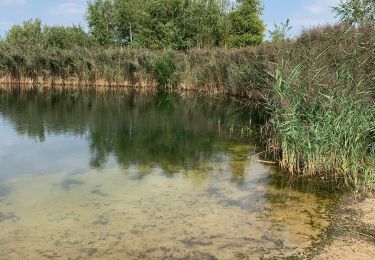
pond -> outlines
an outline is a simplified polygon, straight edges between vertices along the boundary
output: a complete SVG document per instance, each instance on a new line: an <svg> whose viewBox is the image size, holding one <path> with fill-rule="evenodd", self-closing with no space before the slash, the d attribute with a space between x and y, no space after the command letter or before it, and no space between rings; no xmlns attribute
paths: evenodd
<svg viewBox="0 0 375 260"><path fill-rule="evenodd" d="M60 258L69 259L103 258L118 259L242 259L248 257L283 257L297 254L310 245L327 227L331 199L317 194L293 189L279 183L276 171L271 165L262 164L256 157L262 149L254 126L257 116L249 116L245 109L239 109L241 101L235 101L187 95L144 93L129 91L91 92L49 91L29 91L1 90L0 98L0 259L26 259Z"/></svg>

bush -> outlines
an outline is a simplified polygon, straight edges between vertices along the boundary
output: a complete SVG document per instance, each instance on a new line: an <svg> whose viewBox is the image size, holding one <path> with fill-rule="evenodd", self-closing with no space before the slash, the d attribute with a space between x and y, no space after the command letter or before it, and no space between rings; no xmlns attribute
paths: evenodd
<svg viewBox="0 0 375 260"><path fill-rule="evenodd" d="M174 51L166 51L166 52L159 56L155 61L154 70L155 68L156 77L158 85L158 87L171 87L176 85L177 83L178 77L178 73L176 63L175 64L176 55Z"/></svg>

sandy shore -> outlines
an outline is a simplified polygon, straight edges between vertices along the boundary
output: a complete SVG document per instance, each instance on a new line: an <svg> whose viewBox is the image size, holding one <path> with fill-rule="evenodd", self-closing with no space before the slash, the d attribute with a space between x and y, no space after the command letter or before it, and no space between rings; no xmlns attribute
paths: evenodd
<svg viewBox="0 0 375 260"><path fill-rule="evenodd" d="M334 223L324 236L321 241L312 251L312 253L306 258L319 260L328 259L375 259L375 195L366 195L359 198L352 198L342 203L342 204L332 216Z"/></svg>

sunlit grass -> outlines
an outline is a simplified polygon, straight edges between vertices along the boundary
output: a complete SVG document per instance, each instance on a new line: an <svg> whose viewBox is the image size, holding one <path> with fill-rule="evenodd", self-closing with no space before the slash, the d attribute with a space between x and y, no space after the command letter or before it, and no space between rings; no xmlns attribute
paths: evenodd
<svg viewBox="0 0 375 260"><path fill-rule="evenodd" d="M270 150L279 162L281 167L291 174L309 176L317 175L336 180L345 181L347 185L360 186L365 183L370 184L374 171L374 159L375 107L371 99L371 94L363 84L362 80L355 79L349 70L342 68L337 71L332 85L327 85L323 83L316 85L311 90L310 78L302 77L302 70L306 69L306 65L299 65L289 70L287 64L282 63L277 69L274 75L275 82L270 99L267 105L271 118L268 125ZM321 78L325 70L323 68L316 71L312 78Z"/></svg>

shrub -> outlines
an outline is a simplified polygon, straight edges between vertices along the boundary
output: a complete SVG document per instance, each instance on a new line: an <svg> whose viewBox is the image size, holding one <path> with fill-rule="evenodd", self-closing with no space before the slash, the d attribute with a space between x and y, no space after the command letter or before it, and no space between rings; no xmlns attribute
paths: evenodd
<svg viewBox="0 0 375 260"><path fill-rule="evenodd" d="M175 64L176 55L174 51L167 51L161 55L155 60L155 64L154 67L156 75L157 81L159 87L167 87L174 86L177 84L178 74L176 63Z"/></svg>

